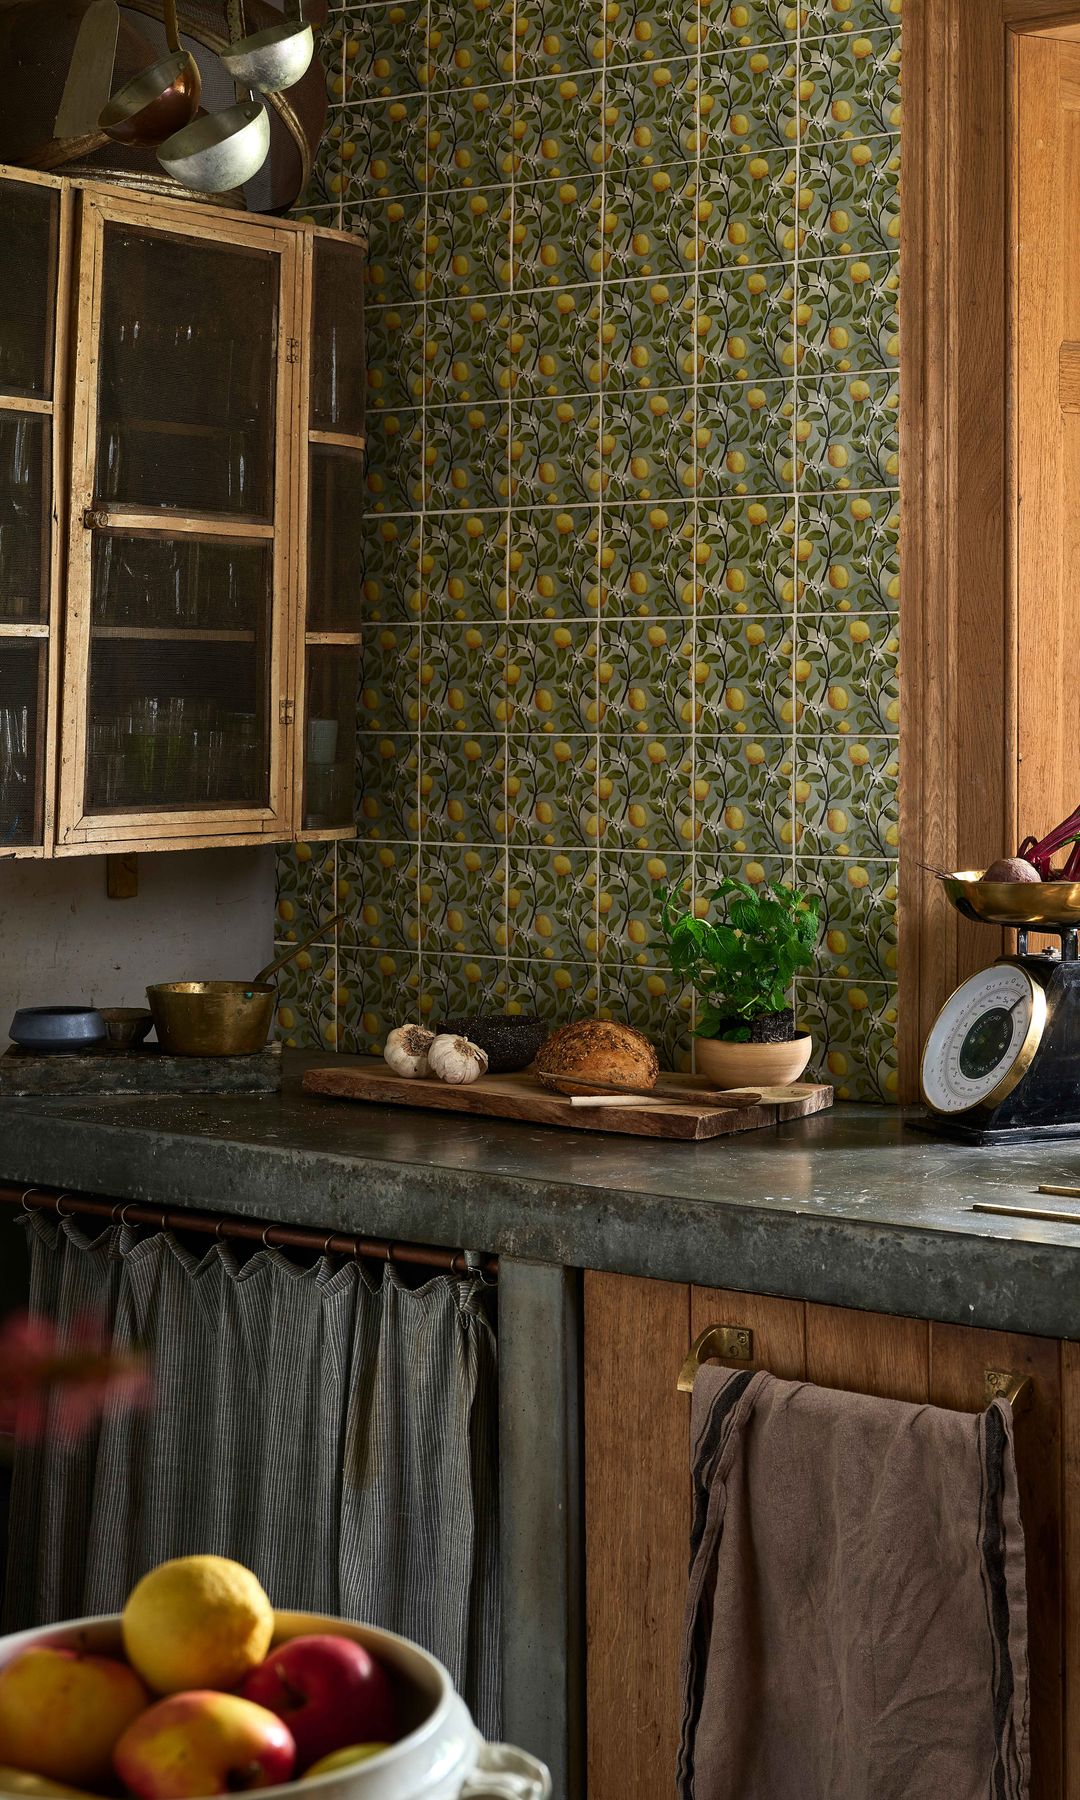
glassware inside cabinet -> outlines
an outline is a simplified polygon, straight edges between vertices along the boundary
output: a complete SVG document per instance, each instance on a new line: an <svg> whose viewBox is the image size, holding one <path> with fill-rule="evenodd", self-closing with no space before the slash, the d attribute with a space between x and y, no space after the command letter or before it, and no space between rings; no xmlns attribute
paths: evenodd
<svg viewBox="0 0 1080 1800"><path fill-rule="evenodd" d="M313 299L311 428L351 436L363 435L366 379L363 315L365 252L363 244L318 236L314 249L314 292Z"/></svg>
<svg viewBox="0 0 1080 1800"><path fill-rule="evenodd" d="M361 610L360 586L363 566L364 458L363 450L312 444L310 452L308 587L307 621L311 632L345 632L358 630Z"/></svg>
<svg viewBox="0 0 1080 1800"><path fill-rule="evenodd" d="M172 237L113 222L105 226L95 498L119 508L167 509L183 514L270 520L274 506L276 346L279 323L279 270L274 255L243 246Z"/></svg>
<svg viewBox="0 0 1080 1800"><path fill-rule="evenodd" d="M265 806L269 797L269 671L273 554L271 542L185 537L170 540L136 532L102 531L93 546L91 648L85 803L88 812L198 810Z"/></svg>
<svg viewBox="0 0 1080 1800"><path fill-rule="evenodd" d="M305 768L303 820L304 830L347 827L355 817L356 739L360 654L358 646L319 645L308 648L305 719Z"/></svg>
<svg viewBox="0 0 1080 1800"><path fill-rule="evenodd" d="M0 852L39 843L42 832L42 741L45 711L46 640L0 638Z"/></svg>
<svg viewBox="0 0 1080 1800"><path fill-rule="evenodd" d="M0 399L0 623L41 623L49 617L52 421L41 414L5 411Z"/></svg>
<svg viewBox="0 0 1080 1800"><path fill-rule="evenodd" d="M0 307L0 392L26 398L51 399L53 387L53 355L59 227L59 195L54 188L8 179L0 180L0 285L3 297Z"/></svg>

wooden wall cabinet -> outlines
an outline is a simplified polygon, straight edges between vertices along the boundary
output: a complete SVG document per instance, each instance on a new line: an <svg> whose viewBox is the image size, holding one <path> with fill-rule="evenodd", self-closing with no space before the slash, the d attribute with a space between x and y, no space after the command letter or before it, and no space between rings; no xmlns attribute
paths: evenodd
<svg viewBox="0 0 1080 1800"><path fill-rule="evenodd" d="M587 1624L588 1800L664 1800L673 1794L680 1718L679 1665L689 1549L689 1398L676 1392L676 1378L687 1349L700 1332L717 1323L751 1328L754 1365L788 1379L975 1411L984 1405L986 1369L1006 1369L1032 1376L1033 1403L1016 1421L1017 1455L1028 1570L1032 1748L1031 1800L1080 1799L1080 1351L1057 1341L589 1271L585 1278L585 1483Z"/></svg>
<svg viewBox="0 0 1080 1800"><path fill-rule="evenodd" d="M113 187L0 170L0 274L13 304L0 324L0 855L65 855L334 837L353 831L364 423L363 246L356 238L281 221L135 197Z"/></svg>

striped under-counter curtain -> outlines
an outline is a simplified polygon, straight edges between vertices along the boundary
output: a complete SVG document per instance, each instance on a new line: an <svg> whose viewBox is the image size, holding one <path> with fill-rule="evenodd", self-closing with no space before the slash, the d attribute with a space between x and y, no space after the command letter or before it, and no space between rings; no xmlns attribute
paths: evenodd
<svg viewBox="0 0 1080 1800"><path fill-rule="evenodd" d="M91 1236L69 1219L60 1222L29 1216L32 1309L65 1324L90 1313L110 1320L117 1347L142 1346L152 1360L154 1393L148 1409L107 1411L99 1427L75 1445L50 1440L20 1448L13 1477L6 1628L119 1609L135 1579L161 1559L196 1551L229 1555L254 1569L276 1605L363 1620L413 1637L445 1662L485 1736L499 1736L495 1343L479 1280L440 1275L410 1289L390 1267L374 1280L355 1262L321 1257L310 1267L267 1247L244 1259L223 1241L196 1257L170 1232L143 1236L120 1224Z"/></svg>

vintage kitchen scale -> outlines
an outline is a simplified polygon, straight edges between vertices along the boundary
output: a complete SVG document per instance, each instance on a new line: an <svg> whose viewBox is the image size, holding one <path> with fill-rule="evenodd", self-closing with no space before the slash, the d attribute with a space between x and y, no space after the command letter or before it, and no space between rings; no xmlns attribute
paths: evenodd
<svg viewBox="0 0 1080 1800"><path fill-rule="evenodd" d="M913 1122L916 1128L971 1144L1012 1142L1031 1139L1080 1137L1080 882L1001 883L982 880L976 871L941 878L952 905L968 919L1017 930L1017 950L964 981L945 1003L929 1033L922 1057L921 1086L928 1113ZM1029 955L1028 939L1032 930L1060 937L1061 949Z"/></svg>

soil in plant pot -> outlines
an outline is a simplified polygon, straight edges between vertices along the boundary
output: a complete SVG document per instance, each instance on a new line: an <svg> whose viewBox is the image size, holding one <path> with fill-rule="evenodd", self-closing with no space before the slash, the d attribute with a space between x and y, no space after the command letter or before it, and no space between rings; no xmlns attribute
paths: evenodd
<svg viewBox="0 0 1080 1800"><path fill-rule="evenodd" d="M795 1009L787 1008L778 1012L762 1015L749 1023L749 1038L741 1041L755 1043L777 1043L791 1041L795 1035ZM715 1036L724 1040L726 1033L746 1026L748 1022L735 1018L724 1020Z"/></svg>

